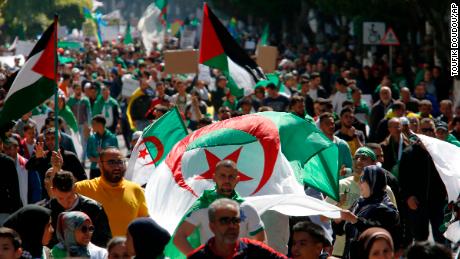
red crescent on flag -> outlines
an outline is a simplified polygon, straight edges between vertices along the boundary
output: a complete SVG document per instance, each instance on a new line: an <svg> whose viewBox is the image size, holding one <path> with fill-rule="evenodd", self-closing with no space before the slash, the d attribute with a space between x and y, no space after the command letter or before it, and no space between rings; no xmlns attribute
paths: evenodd
<svg viewBox="0 0 460 259"><path fill-rule="evenodd" d="M225 128L229 129L240 130L252 135L258 139L264 151L264 165L263 174L259 183L255 190L250 194L252 195L258 192L269 180L273 172L280 146L280 139L277 126L270 120L260 115L245 115L212 124L198 130L192 133L179 142L171 151L166 158L165 162L171 170L176 183L182 188L187 190L198 197L194 190L186 183L181 170L181 162L183 154L186 152L188 144L209 133L216 130Z"/></svg>
<svg viewBox="0 0 460 259"><path fill-rule="evenodd" d="M143 138L139 145L148 142L154 144L157 150L157 154L155 158L151 158L154 160L150 163L149 164L158 162L160 160L164 153L164 147L161 142L157 137L153 136L150 136Z"/></svg>

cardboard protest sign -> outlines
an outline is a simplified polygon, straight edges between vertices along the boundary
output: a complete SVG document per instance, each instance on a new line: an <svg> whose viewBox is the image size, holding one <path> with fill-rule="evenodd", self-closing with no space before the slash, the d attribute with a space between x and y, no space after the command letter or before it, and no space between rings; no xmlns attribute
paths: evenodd
<svg viewBox="0 0 460 259"><path fill-rule="evenodd" d="M271 73L275 71L276 69L276 64L278 55L278 51L276 47L270 46L259 46L257 52L257 64L263 69L264 73Z"/></svg>
<svg viewBox="0 0 460 259"><path fill-rule="evenodd" d="M166 73L177 74L194 73L198 73L198 50L170 50L164 52L165 70Z"/></svg>

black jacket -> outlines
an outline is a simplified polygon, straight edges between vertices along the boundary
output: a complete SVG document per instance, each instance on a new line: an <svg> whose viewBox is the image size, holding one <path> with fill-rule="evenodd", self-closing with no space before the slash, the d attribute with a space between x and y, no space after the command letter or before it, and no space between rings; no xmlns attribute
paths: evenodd
<svg viewBox="0 0 460 259"><path fill-rule="evenodd" d="M0 153L0 168L1 173L0 188L0 213L7 213L9 214L14 212L23 206L20 196L18 177L16 169L15 162L9 157L5 155Z"/></svg>
<svg viewBox="0 0 460 259"><path fill-rule="evenodd" d="M388 136L381 144L382 149L384 157L384 161L382 167L391 172L393 168L398 162L398 158L399 142L397 142L390 136ZM402 149L403 152L408 145L409 145L409 141L405 135L401 134L403 138Z"/></svg>
<svg viewBox="0 0 460 259"><path fill-rule="evenodd" d="M358 199L350 208L350 211L354 213L358 217L358 221L354 224L343 221L339 224L333 223L332 225L334 232L339 235L346 234L346 241L344 254L344 258L350 258L349 256L350 250L353 250L359 235L369 228L374 227L380 227L389 231L393 238L396 247L398 247L401 239L401 231L399 213L395 206L390 201L388 195L386 195L381 199L375 200L368 202L363 202L362 198Z"/></svg>
<svg viewBox="0 0 460 259"><path fill-rule="evenodd" d="M384 118L386 113L393 103L393 99L388 105L385 106L385 104L379 100L372 107L370 116L369 121L370 132L370 136L369 138L371 142L376 142L376 135L379 123Z"/></svg>
<svg viewBox="0 0 460 259"><path fill-rule="evenodd" d="M48 152L46 157L42 158L36 158L35 154L29 159L26 165L26 169L30 171L33 170L39 173L40 180L42 184L42 198L47 198L48 196L45 189L44 184L44 180L46 172L51 166L51 156L52 152ZM63 159L63 163L62 170L70 171L73 175L77 181L79 181L87 179L86 173L79 160L75 154L71 152L66 151L61 148L61 152Z"/></svg>
<svg viewBox="0 0 460 259"><path fill-rule="evenodd" d="M73 208L69 211L80 211L86 213L90 218L95 228L91 241L91 242L100 247L106 247L107 242L112 238L112 234L109 225L107 216L101 204L94 200L84 196L78 194L78 204ZM44 206L51 210L52 224L53 228L57 230L57 221L59 214L65 211L63 207L60 205L56 199L52 199ZM59 242L58 241L55 232L53 232L53 236L51 240L47 246L52 247Z"/></svg>
<svg viewBox="0 0 460 259"><path fill-rule="evenodd" d="M406 148L402 154L399 166L399 177L402 199L406 200L411 196L415 196L420 203L427 205L444 202L447 195L446 189L437 171L430 155L419 143L414 143Z"/></svg>

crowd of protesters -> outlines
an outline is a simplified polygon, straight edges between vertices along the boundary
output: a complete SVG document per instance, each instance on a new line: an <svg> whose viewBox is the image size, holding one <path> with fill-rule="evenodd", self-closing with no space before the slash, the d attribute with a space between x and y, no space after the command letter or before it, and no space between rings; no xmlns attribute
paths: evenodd
<svg viewBox="0 0 460 259"><path fill-rule="evenodd" d="M460 201L448 207L446 190L428 153L418 139L416 133L434 137L460 147L460 104L452 100L451 85L445 69L431 64L410 64L401 57L396 60L392 74L387 63L380 59L375 60L373 66L362 66L351 49L334 47L324 52L314 49L281 48L275 80L256 88L250 96L233 96L228 87L229 79L218 70L212 68L208 76L200 78L196 75L171 75L164 72L163 52L156 49L146 55L137 43L125 45L121 41L105 42L100 48L87 39L81 49L58 49L59 55L72 61L58 65L59 83L58 110L54 109L53 98L1 129L0 148L0 166L2 173L0 192L0 241L13 258L63 258L71 256L97 258L156 258L170 239L169 234L148 217L148 212L142 188L124 178L126 159L143 129L176 105L190 132L215 122L259 111L290 112L315 124L339 149L340 201L326 200L342 208L341 218L325 224L316 224L308 219L291 226L290 256L297 258L396 258L403 255L409 258L451 258L458 244L452 244L443 237L447 224L459 218ZM215 240L191 254L191 258L218 256L223 243L235 246L237 241L226 236L226 231L239 222L239 204L223 200L212 204L209 217L228 214L231 220L212 223ZM241 239L235 258L240 253L264 255L268 258L285 258L282 254L259 242ZM11 83L9 77L21 68L17 62L14 67L1 66L0 71L0 108ZM83 151L77 153L73 137L76 132ZM55 151L55 131L59 134L59 151ZM55 126L53 115L58 112L60 122ZM34 116L42 116L44 123L37 123ZM119 150L122 146L127 147L127 155ZM449 210L455 210L452 217L447 217ZM425 242L432 238L437 244Z"/></svg>

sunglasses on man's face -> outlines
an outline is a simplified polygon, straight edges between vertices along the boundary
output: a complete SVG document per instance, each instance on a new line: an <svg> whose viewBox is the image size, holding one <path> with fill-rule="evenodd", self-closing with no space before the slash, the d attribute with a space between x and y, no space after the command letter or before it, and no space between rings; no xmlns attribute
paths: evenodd
<svg viewBox="0 0 460 259"><path fill-rule="evenodd" d="M230 223L235 224L239 224L241 222L241 218L239 217L222 217L218 219L219 223L223 225L230 225Z"/></svg>
<svg viewBox="0 0 460 259"><path fill-rule="evenodd" d="M92 233L94 232L94 226L92 225L88 226L84 225L85 226L80 227L80 231L85 234L89 232Z"/></svg>

